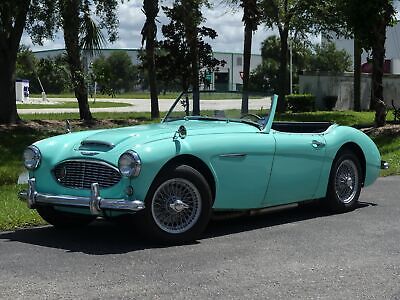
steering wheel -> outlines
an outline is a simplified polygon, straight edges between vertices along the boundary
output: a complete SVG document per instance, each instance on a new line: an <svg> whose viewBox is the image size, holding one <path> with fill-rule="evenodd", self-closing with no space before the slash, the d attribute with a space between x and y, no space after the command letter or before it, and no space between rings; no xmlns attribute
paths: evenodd
<svg viewBox="0 0 400 300"><path fill-rule="evenodd" d="M256 122L260 121L262 118L259 116L255 114L249 113L243 115L239 118L242 119L244 119L248 117L250 117L249 119L253 118L256 119Z"/></svg>

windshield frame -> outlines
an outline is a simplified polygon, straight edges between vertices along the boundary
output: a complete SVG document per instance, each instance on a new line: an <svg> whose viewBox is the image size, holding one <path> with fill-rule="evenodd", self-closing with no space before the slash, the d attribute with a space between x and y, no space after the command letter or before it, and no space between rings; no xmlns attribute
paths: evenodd
<svg viewBox="0 0 400 300"><path fill-rule="evenodd" d="M186 112L186 116L174 118L169 117L174 110L176 106L182 99L184 96L187 100L188 95L194 92L190 90L188 91L182 91L177 97L169 109L165 116L161 119L161 123L170 122L180 120L194 120L213 121L217 121L234 122L243 123L257 127L260 130L264 130L269 118L270 113L264 117L260 119L266 121L261 123L259 122L255 122L251 120L238 118L218 117L213 116L213 117L197 115L191 115ZM213 90L205 90L203 91L199 91L199 93L219 93L219 91ZM259 93L261 92L255 93L251 92L250 94L257 95L268 96L264 93ZM225 91L228 93L241 94L241 92L235 91Z"/></svg>

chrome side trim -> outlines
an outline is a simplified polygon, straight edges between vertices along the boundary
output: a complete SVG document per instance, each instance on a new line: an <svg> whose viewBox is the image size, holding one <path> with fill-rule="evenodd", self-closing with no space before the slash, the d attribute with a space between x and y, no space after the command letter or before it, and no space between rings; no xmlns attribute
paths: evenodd
<svg viewBox="0 0 400 300"><path fill-rule="evenodd" d="M228 154L223 154L219 155L219 157L224 158L242 158L247 156L247 154L245 153L230 153Z"/></svg>
<svg viewBox="0 0 400 300"><path fill-rule="evenodd" d="M35 186L35 177L28 180L29 188L27 191L23 191L19 193L19 198L24 201L27 201L29 208L35 208L37 204L54 205L76 207L89 208L93 215L99 215L103 209L118 210L133 212L139 211L145 208L144 202L139 200L130 201L123 199L106 199L101 197L99 188L97 183L92 183L91 193L91 197L84 197L65 195L60 195L42 194L37 192Z"/></svg>

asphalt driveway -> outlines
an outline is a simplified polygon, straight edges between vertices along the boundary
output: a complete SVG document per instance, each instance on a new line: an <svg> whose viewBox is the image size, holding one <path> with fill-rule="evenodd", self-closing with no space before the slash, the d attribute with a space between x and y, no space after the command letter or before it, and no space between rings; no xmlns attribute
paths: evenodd
<svg viewBox="0 0 400 300"><path fill-rule="evenodd" d="M50 227L45 227L0 233L0 299L57 299L61 298L76 299L193 299L219 298L254 299L400 299L400 177L380 178L374 185L362 191L360 207L353 212L336 215L328 215L314 209L295 208L261 215L212 222L202 239L193 244L173 247L160 247L138 238L135 233L141 228L130 228L122 229L105 222L99 222L84 230L75 230L59 232Z"/></svg>

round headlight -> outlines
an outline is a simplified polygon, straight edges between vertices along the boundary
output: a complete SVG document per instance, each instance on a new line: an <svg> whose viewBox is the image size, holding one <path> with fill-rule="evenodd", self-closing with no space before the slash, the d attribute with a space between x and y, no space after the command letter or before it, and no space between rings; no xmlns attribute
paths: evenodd
<svg viewBox="0 0 400 300"><path fill-rule="evenodd" d="M28 147L27 147L23 154L24 164L25 167L29 170L33 170L37 168L40 164L41 160L41 155L40 151L36 146L32 145Z"/></svg>
<svg viewBox="0 0 400 300"><path fill-rule="evenodd" d="M126 177L135 177L139 175L141 168L141 161L139 156L135 151L129 150L121 155L118 161L118 167L121 174L122 175Z"/></svg>

